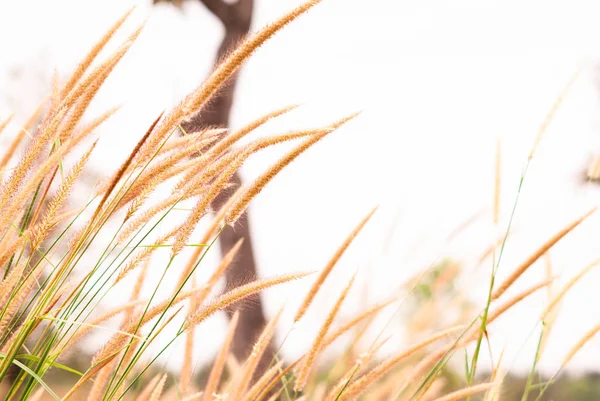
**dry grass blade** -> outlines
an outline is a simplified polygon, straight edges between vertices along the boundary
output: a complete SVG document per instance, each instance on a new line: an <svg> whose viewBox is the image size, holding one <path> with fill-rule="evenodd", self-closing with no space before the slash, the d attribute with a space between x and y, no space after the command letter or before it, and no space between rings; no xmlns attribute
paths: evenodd
<svg viewBox="0 0 600 401"><path fill-rule="evenodd" d="M301 154L329 134L342 125L354 118L357 115L355 114L332 125L331 129L323 133L315 135L306 140L283 157L258 178L254 182L240 198L232 206L228 214L227 221L230 225L237 221L253 198L260 193L265 186L280 172L288 165L294 161Z"/></svg>
<svg viewBox="0 0 600 401"><path fill-rule="evenodd" d="M204 391L204 401L212 401L213 397L217 390L223 371L227 357L229 353L239 318L239 311L236 311L230 321L228 330L223 344L214 362L206 385Z"/></svg>
<svg viewBox="0 0 600 401"><path fill-rule="evenodd" d="M105 192L103 197L100 202L91 220L93 222L100 211L116 186L140 149L152 132L164 114L162 112L154 121L144 135L138 142L126 160L121 166L118 171L114 174L113 178L110 183L108 188Z"/></svg>
<svg viewBox="0 0 600 401"><path fill-rule="evenodd" d="M69 94L100 52L106 45L117 31L131 14L134 8L131 8L118 20L115 23L91 49L82 62L80 62L76 69L70 77L64 87L61 94L62 99Z"/></svg>
<svg viewBox="0 0 600 401"><path fill-rule="evenodd" d="M494 387L495 383L485 383L472 386L456 391L441 397L435 399L434 401L455 401L463 399L479 393L484 392Z"/></svg>
<svg viewBox="0 0 600 401"><path fill-rule="evenodd" d="M221 310L253 294L270 287L305 277L312 273L292 273L272 278L257 280L229 291L205 306L201 308L186 320L185 326L185 330L200 323L217 311Z"/></svg>
<svg viewBox="0 0 600 401"><path fill-rule="evenodd" d="M325 337L334 319L337 315L341 306L354 282L356 276L353 276L338 298L334 306L328 315L326 320L319 330L319 332L308 353L300 367L294 387L295 392L303 390L307 383L310 372L313 367L317 354L321 351Z"/></svg>
<svg viewBox="0 0 600 401"><path fill-rule="evenodd" d="M523 273L543 255L559 241L570 232L596 211L595 207L571 223L557 233L545 243L514 271L497 289L495 289L492 295L492 299L497 299L504 294L504 293Z"/></svg>
<svg viewBox="0 0 600 401"><path fill-rule="evenodd" d="M135 401L145 401L149 398L162 376L161 374L157 374L149 381L136 398Z"/></svg>
<svg viewBox="0 0 600 401"><path fill-rule="evenodd" d="M455 327L437 333L409 348L397 356L390 359L382 363L349 385L339 398L339 401L356 398L365 391L370 386L391 370L395 366L402 361L414 354L418 351L437 341L446 337L463 329L463 327Z"/></svg>
<svg viewBox="0 0 600 401"><path fill-rule="evenodd" d="M229 399L233 401L237 401L241 399L244 394L246 394L248 387L251 382L257 367L266 349L270 343L275 333L276 326L283 310L281 309L274 318L270 320L257 340L250 355L247 359L244 367L240 371L239 377L234 380L232 390Z"/></svg>
<svg viewBox="0 0 600 401"><path fill-rule="evenodd" d="M14 114L11 114L5 119L1 121L0 122L0 133L2 133L4 129L8 126L14 117Z"/></svg>
<svg viewBox="0 0 600 401"><path fill-rule="evenodd" d="M167 379L167 374L163 374L163 375L153 390L149 398L149 401L158 401L164 389L165 384Z"/></svg>
<svg viewBox="0 0 600 401"><path fill-rule="evenodd" d="M275 376L279 372L281 371L283 365L283 361L279 361L274 365L267 370L252 386L244 395L241 401L251 401L256 400L258 396L261 392Z"/></svg>
<svg viewBox="0 0 600 401"><path fill-rule="evenodd" d="M550 301L548 305L544 311L541 315L541 320L545 322L548 318L548 317L554 310L558 304L570 289L583 277L595 267L600 264L600 258L589 264L576 275L566 284L563 287Z"/></svg>
<svg viewBox="0 0 600 401"><path fill-rule="evenodd" d="M323 269L313 284L298 310L293 321L298 322L304 315L322 285L339 260L356 237L373 215L378 208L374 208L354 229L337 250L336 252Z"/></svg>
<svg viewBox="0 0 600 401"><path fill-rule="evenodd" d="M591 329L572 347L564 358L561 364L561 368L562 367L566 366L571 360L581 349L584 345L600 331L600 324L598 324Z"/></svg>

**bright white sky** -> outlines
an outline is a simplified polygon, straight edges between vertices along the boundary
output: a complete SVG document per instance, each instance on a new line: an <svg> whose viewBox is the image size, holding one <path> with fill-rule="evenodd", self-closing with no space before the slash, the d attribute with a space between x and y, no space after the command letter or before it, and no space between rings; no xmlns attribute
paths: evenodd
<svg viewBox="0 0 600 401"><path fill-rule="evenodd" d="M540 124L563 86L580 66L584 69L547 133L530 168L516 215L515 234L506 251L500 275L505 275L532 250L599 198L596 189L576 184L594 152L600 150L598 61L600 54L600 4L592 1L358 0L326 0L263 47L243 70L233 115L233 125L238 126L262 114L288 104L301 103L303 108L263 129L264 133L327 123L360 109L362 116L318 145L282 174L252 205L251 216L261 274L319 269L346 234L376 204L382 205L376 217L340 265L331 293L322 295L318 302L330 303L353 271L361 268L361 277L371 277L371 300L380 299L441 253L458 258L472 274L464 289L479 302L487 287L488 265L475 269L472 265L489 241L496 139L501 137L504 157L502 199L503 228L508 220L522 168ZM222 31L217 21L196 1L187 1L183 14L167 5L151 9L147 1L24 0L0 4L0 117L14 110L22 121L47 91L54 66L63 78L107 27L133 3L140 3L125 32L149 16L147 28L93 105L93 114L124 103L122 111L104 127L94 167L100 172L122 160L154 117L195 87L208 72ZM600 275L594 272L568 296L541 367L552 373L568 348L600 320L598 313ZM496 352L507 344L506 362L525 370L533 357L534 340L521 347L535 325L544 299L540 294L490 331ZM562 284L594 258L598 218L591 219L551 254ZM286 301L291 313L309 282L269 291L266 296L270 316ZM257 0L255 26L261 26L298 4L300 0ZM281 147L251 160L242 172L247 180L257 175L282 152ZM287 341L286 353L297 355L318 327L298 327ZM443 240L459 223L483 209L482 221L450 245ZM222 319L212 319L201 332L204 349L213 349L226 322ZM596 356L600 343L597 339L571 363L572 368L599 368ZM541 280L544 267L536 265L514 290ZM348 304L346 316L359 304L359 287ZM309 319L322 321L326 310L313 311ZM394 224L393 236L383 255L384 241ZM402 344L402 335L398 335L392 346ZM284 327L292 316L284 315ZM201 351L203 361L211 356Z"/></svg>

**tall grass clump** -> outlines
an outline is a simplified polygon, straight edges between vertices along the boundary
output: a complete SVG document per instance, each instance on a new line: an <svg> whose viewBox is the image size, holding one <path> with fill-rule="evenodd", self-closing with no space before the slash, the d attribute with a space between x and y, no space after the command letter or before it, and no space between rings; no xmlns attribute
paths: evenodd
<svg viewBox="0 0 600 401"><path fill-rule="evenodd" d="M213 315L269 287L282 285L295 280L312 280L311 287L294 316L294 327L304 324L316 296L328 283L330 274L377 210L369 211L315 276L306 271L263 278L213 296L216 285L235 257L241 242L228 253L207 282L197 282L195 273L224 226L235 224L250 202L283 169L315 144L350 122L356 114L332 121L328 126L289 132L239 145L240 140L271 119L292 111L296 106L281 108L233 132L210 128L181 136L180 124L207 104L218 90L266 40L321 1L310 0L246 39L216 67L212 74L174 108L155 117L131 151L83 204L72 205L69 197L84 174L98 140L96 130L118 110L112 109L84 123L83 117L98 91L137 39L143 27L136 29L114 52L98 63L98 56L127 19L130 11L117 21L95 45L63 84L55 78L51 94L18 132L1 158L0 223L0 382L5 399L104 400L139 399L226 400L329 400L459 400L483 393L486 400L496 400L501 394L502 371L499 366L483 379L475 375L478 357L489 326L523 299L554 282L552 277L508 299L504 294L532 264L595 211L586 213L549 239L498 286L495 282L504 243L493 247L494 262L486 307L461 315L441 327L415 329L401 351L382 359L378 350L391 339L379 335L364 351L356 346L381 311L401 306L400 296L366 308L342 322L339 311L356 281L353 276L338 296L306 353L297 360L284 360L277 354L266 371L257 373L258 362L274 336L281 312L265 327L247 361L234 361L229 352L241 309L230 320L228 332L211 368L203 391L194 384L192 355L195 328ZM207 229L195 240L197 224L209 218L211 201L229 188L229 181L249 157L266 148L290 141L299 142L253 182L231 195L228 202L215 213ZM100 330L115 316L122 320L81 371L62 363L86 335ZM443 373L451 356L475 345L461 388L449 389L444 383ZM159 372L154 362L179 339L185 339L186 350L179 380L170 380L168 372ZM323 376L320 361L329 346L345 335L353 335L353 344ZM98 314L96 308L133 274L137 277L122 305ZM182 202L193 203L183 222L166 233L159 232L160 223L167 220ZM541 321L548 324L557 303L576 282L570 283L550 299ZM454 268L434 277L430 288L439 289L460 272ZM55 371L70 376L72 385L58 391L49 379ZM159 277L148 300L140 295L152 268ZM157 251L168 248L169 259L162 267L149 264ZM168 275L178 283L167 298L158 300ZM599 330L596 325L568 354L565 363ZM414 292L424 275L407 284L403 294ZM175 183L168 194L158 188L166 181ZM0 132L11 124L11 115L0 121ZM545 325L539 341L541 345L549 330ZM495 217L497 213L499 193L495 194ZM192 247L191 256L182 251Z"/></svg>

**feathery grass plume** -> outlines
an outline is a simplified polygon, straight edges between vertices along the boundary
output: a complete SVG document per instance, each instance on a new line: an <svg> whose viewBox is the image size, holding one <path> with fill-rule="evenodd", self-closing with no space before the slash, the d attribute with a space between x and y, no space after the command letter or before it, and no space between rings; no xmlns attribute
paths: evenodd
<svg viewBox="0 0 600 401"><path fill-rule="evenodd" d="M146 385L138 395L135 400L136 401L147 401L150 396L158 383L162 376L161 374L156 374Z"/></svg>
<svg viewBox="0 0 600 401"><path fill-rule="evenodd" d="M357 114L354 114L330 126L331 130L325 133L318 134L311 137L303 142L283 157L275 164L271 167L258 178L254 182L232 207L227 218L228 223L233 225L242 214L252 199L261 192L264 187L285 167L291 163L301 154L316 143L335 130L344 124L357 116Z"/></svg>
<svg viewBox="0 0 600 401"><path fill-rule="evenodd" d="M117 360L115 359L105 366L98 372L87 397L87 401L101 401L105 392L111 377L114 373L115 368Z"/></svg>
<svg viewBox="0 0 600 401"><path fill-rule="evenodd" d="M147 300L134 300L136 301L131 301L118 307L114 308L103 314L94 318L84 325L80 325L76 330L72 337L65 339L64 344L58 347L63 353L68 348L74 344L93 329L100 326L100 324L124 312L131 313L137 307L146 303L147 303ZM131 319L129 318L123 319L128 321Z"/></svg>
<svg viewBox="0 0 600 401"><path fill-rule="evenodd" d="M175 242L172 248L172 256L175 257L183 248L191 235L193 230L201 219L206 214L211 203L222 190L225 185L229 182L234 173L238 170L241 165L252 152L252 147L242 152L212 184L207 192L194 207L185 223L181 225L175 238Z"/></svg>
<svg viewBox="0 0 600 401"><path fill-rule="evenodd" d="M0 333L5 333L8 328L8 332L16 332L23 322L16 322L11 326L10 324L12 320L22 306L26 298L37 284L43 273L43 269L39 266L33 270L26 276L21 284L13 289L13 294L11 294L7 307L3 312L2 317L0 320ZM10 341L4 344L3 350L10 348L12 345ZM40 317L36 317L36 319L40 319Z"/></svg>
<svg viewBox="0 0 600 401"><path fill-rule="evenodd" d="M521 292L504 303L498 307L493 311L489 313L486 325L490 324L512 307L530 295L547 286L551 284L554 278L551 278L535 285ZM477 336L479 328L476 329L472 336ZM473 339L473 337L466 336L465 340Z"/></svg>
<svg viewBox="0 0 600 401"><path fill-rule="evenodd" d="M93 222L103 207L105 203L123 176L124 173L132 162L135 156L139 151L142 146L146 141L162 117L164 113L160 113L158 117L152 123L149 128L144 135L138 142L128 157L113 176L110 184L104 194L104 195L96 209L94 215L91 220Z"/></svg>
<svg viewBox="0 0 600 401"><path fill-rule="evenodd" d="M241 401L250 401L255 400L261 398L258 397L261 392L275 376L279 372L280 372L283 366L283 360L281 360L265 371L257 381L245 393L241 399Z"/></svg>
<svg viewBox="0 0 600 401"><path fill-rule="evenodd" d="M298 108L298 105L291 105L271 112L255 120L238 130L222 138L210 152L212 155L216 156L228 149L235 143L250 133L254 131L272 119L288 113Z"/></svg>
<svg viewBox="0 0 600 401"><path fill-rule="evenodd" d="M5 150L4 155L0 161L0 171L4 170L9 162L17 153L17 149L29 131L37 121L40 117L48 100L47 98L40 103L34 112L29 118L26 122L19 130L6 151Z"/></svg>
<svg viewBox="0 0 600 401"><path fill-rule="evenodd" d="M152 392L149 398L149 401L158 401L164 389L165 384L167 379L167 374L165 373L155 387Z"/></svg>
<svg viewBox="0 0 600 401"><path fill-rule="evenodd" d="M198 160L198 165L183 177L182 181L186 182L199 173L204 165L210 160L212 160L216 158L224 152L232 147L233 144L274 118L289 112L297 108L295 105L280 109L263 116L238 130L224 136Z"/></svg>
<svg viewBox="0 0 600 401"><path fill-rule="evenodd" d="M221 260L219 264L206 283L204 291L198 294L197 301L199 307L204 302L217 283L218 280L222 277L224 273L229 267L239 251L243 243L244 239L240 238L236 244L229 250ZM176 288L180 288L183 284L188 275L192 272L194 266L189 264L186 268L187 274L180 276L180 280ZM191 270L187 270L191 267Z"/></svg>
<svg viewBox="0 0 600 401"><path fill-rule="evenodd" d="M541 315L541 320L545 322L550 314L566 294L576 283L595 267L600 264L600 257L589 264L576 275L570 279L568 283L564 285L560 291L551 299L548 305L545 309Z"/></svg>
<svg viewBox="0 0 600 401"><path fill-rule="evenodd" d="M354 399L361 395L364 391L388 372L399 363L429 345L452 334L465 328L461 326L447 329L437 333L420 342L404 351L400 354L383 362L350 384L337 400L342 401L348 399Z"/></svg>
<svg viewBox="0 0 600 401"><path fill-rule="evenodd" d="M261 45L271 38L275 33L322 1L323 0L309 0L256 33L250 36L220 63L211 74L196 90L191 93L176 107L167 115L155 134L141 152L140 161L144 161L151 155L162 139L162 137L179 124L184 118L201 109L219 89Z"/></svg>
<svg viewBox="0 0 600 401"><path fill-rule="evenodd" d="M179 392L182 394L186 394L193 375L192 365L195 346L195 327L192 327L185 335L185 351L179 379ZM199 307L201 303L198 300L199 296L193 296L190 300L190 305L188 315ZM192 276L192 287L195 288L197 284L195 276Z"/></svg>
<svg viewBox="0 0 600 401"><path fill-rule="evenodd" d="M444 396L435 399L434 401L455 401L463 399L475 394L481 393L486 391L494 387L495 383L491 382L489 383L484 383L472 386L459 390L453 392Z"/></svg>
<svg viewBox="0 0 600 401"><path fill-rule="evenodd" d="M24 191L21 185L29 171L34 161L38 156L47 142L55 133L66 109L63 109L63 113L55 118L50 126L36 138L13 172L11 176L4 186L0 199L0 210L4 210L12 206L10 200L18 198L17 194L22 191L26 196L30 195L28 191ZM81 117L97 91L117 63L124 55L133 42L126 42L106 64L108 64L107 68L95 77L93 82L88 90L82 98L76 105L68 121L63 129L63 132L72 130ZM65 152L69 149L63 145L61 147ZM2 224L6 224L6 218L4 216ZM58 151L50 157L55 157ZM37 176L41 172L37 170ZM74 145L75 141L69 142ZM48 165L47 161L44 165Z"/></svg>
<svg viewBox="0 0 600 401"><path fill-rule="evenodd" d="M0 133L7 127L14 117L14 114L10 114L7 118L1 121L0 122Z"/></svg>
<svg viewBox="0 0 600 401"><path fill-rule="evenodd" d="M127 39L109 58L91 71L86 78L74 87L61 101L57 107L58 111L57 116L61 119L64 117L69 109L73 108L76 103L95 94L99 88L98 83L103 82L138 37L145 25L141 25Z"/></svg>
<svg viewBox="0 0 600 401"><path fill-rule="evenodd" d="M396 301L398 299L394 298L384 302L376 305L356 316L346 323L341 326L331 334L326 337L323 342L322 348L323 350L348 331L357 325L365 320L373 317L383 309Z"/></svg>
<svg viewBox="0 0 600 401"><path fill-rule="evenodd" d="M10 297L14 288L17 284L21 278L21 277L24 272L24 264L19 264L21 265L14 266L6 275L6 271L3 279L0 283L0 310L3 311L8 307Z"/></svg>
<svg viewBox="0 0 600 401"><path fill-rule="evenodd" d="M389 339L389 337L379 342L372 347L365 353L357 358L353 365L350 366L338 381L334 387L328 392L323 401L335 401L340 394L342 394L345 387L349 384L353 377L355 377L364 366L368 365L375 355Z"/></svg>
<svg viewBox="0 0 600 401"><path fill-rule="evenodd" d="M266 349L269 345L275 333L276 326L283 311L282 307L274 318L270 320L268 324L264 328L261 334L254 344L251 354L247 359L243 367L239 372L238 376L233 379L230 393L229 400L234 401L239 401L247 391L258 365Z"/></svg>
<svg viewBox="0 0 600 401"><path fill-rule="evenodd" d="M316 5L322 0L309 0L277 20L263 28L256 33L250 36L242 43L219 64L208 78L203 82L199 88L190 95L188 100L185 104L186 115L201 109L207 102L217 91L241 66L258 48L280 30Z"/></svg>
<svg viewBox="0 0 600 401"><path fill-rule="evenodd" d="M276 395L277 396L281 394L285 389L287 392L287 381L285 378L298 364L299 360L297 360L288 366L280 371L279 374L269 381L267 385L266 385L255 399L258 400L263 400L275 387L278 383L282 383L285 385L276 392L268 400L277 399Z"/></svg>
<svg viewBox="0 0 600 401"><path fill-rule="evenodd" d="M153 246L146 247L141 250L131 257L127 263L119 273L116 278L114 284L115 285L122 281L129 273L137 268L140 264L145 262L149 260L150 256L160 247L158 246L167 242L171 238L176 234L172 231L160 237L154 242Z"/></svg>
<svg viewBox="0 0 600 401"><path fill-rule="evenodd" d="M143 27L139 27L128 39L105 64L100 66L100 70L97 75L91 75L90 78L93 78L81 96L74 103L69 113L65 115L60 128L58 130L57 135L60 143L71 137L77 125L81 120L85 112L101 87L112 72L116 66L129 50L140 33Z"/></svg>
<svg viewBox="0 0 600 401"><path fill-rule="evenodd" d="M139 313L137 317L131 319L123 325L122 329L113 336L96 354L92 360L92 366L96 365L109 358L117 352L125 345L126 341L138 332L145 325L165 311L166 308L171 308L191 297L197 295L198 292L204 289L204 285L189 291L180 293L177 297L173 299L169 298L148 309L144 314Z"/></svg>
<svg viewBox="0 0 600 401"><path fill-rule="evenodd" d="M5 205L3 211L3 215L0 219L1 224L5 224L10 222L9 217L14 222L18 221L26 210L23 206L31 196L31 195L44 179L47 174L57 167L64 155L77 144L73 140L69 140L57 149L53 154L49 156L43 164L37 168L35 175L22 184L17 194L11 196L11 202ZM88 152L91 152L95 146L94 143ZM73 179L78 178L75 175ZM89 154L86 156L89 158Z"/></svg>
<svg viewBox="0 0 600 401"><path fill-rule="evenodd" d="M548 114L539 129L533 144L532 148L528 157L528 160L531 160L541 140L543 135L546 131L564 100L568 92L576 81L580 74L583 68L579 67L569 80L563 88Z"/></svg>
<svg viewBox="0 0 600 401"><path fill-rule="evenodd" d="M296 381L294 387L294 391L302 391L308 382L309 375L314 364L318 353L321 351L325 337L334 319L337 315L341 306L348 294L348 293L354 282L356 275L354 275L342 292L327 317L324 323L321 327L303 363L301 363L297 375Z"/></svg>
<svg viewBox="0 0 600 401"><path fill-rule="evenodd" d="M80 176L92 153L95 147L97 142L94 142L91 146L76 163L60 185L56 193L50 202L45 213L42 217L40 222L31 229L30 239L32 244L32 248L36 249L49 234L51 230L57 222L56 216L63 206L68 197L75 182Z"/></svg>
<svg viewBox="0 0 600 401"><path fill-rule="evenodd" d="M84 59L78 65L76 69L69 78L61 93L61 98L65 98L71 91L87 70L97 56L110 40L117 31L131 14L134 8L132 7L118 20L114 23L98 42L92 47Z"/></svg>
<svg viewBox="0 0 600 401"><path fill-rule="evenodd" d="M240 186L228 199L218 212L216 216L212 219L211 223L205 232L199 243L204 244L208 243L217 232L222 224L227 211L233 202L241 193L242 190ZM196 247L193 252L180 276L177 287L181 287L195 266L201 255L204 249L200 247ZM241 246L241 242L240 245L236 244L227 254L222 260L217 270L222 269L226 269L230 262L227 262L226 266L221 267L232 251L237 247ZM213 288L209 280L208 288ZM232 259L236 252L237 254L237 249L231 256ZM216 278L220 277L221 271ZM214 277L216 273L212 275Z"/></svg>
<svg viewBox="0 0 600 401"><path fill-rule="evenodd" d="M328 129L319 129L313 130L293 131L283 134L256 140L238 150L231 151L214 160L204 157L200 158L196 166L188 171L179 181L174 188L174 192L179 192L188 187L188 194L190 188L202 187L216 175L233 162L242 154L246 154L246 158L255 153L268 147L307 136L321 135L325 135L334 129Z"/></svg>
<svg viewBox="0 0 600 401"><path fill-rule="evenodd" d="M561 364L561 368L567 365L576 354L580 351L583 346L600 331L600 324L597 324L591 329L572 347L564 358Z"/></svg>
<svg viewBox="0 0 600 401"><path fill-rule="evenodd" d="M212 401L214 395L218 389L218 385L220 381L228 354L229 356L230 349L233 339L239 318L239 311L236 311L230 320L229 327L223 344L214 362L206 385L204 391L204 401Z"/></svg>
<svg viewBox="0 0 600 401"><path fill-rule="evenodd" d="M588 212L571 223L557 233L545 243L514 271L492 294L492 299L494 300L499 298L522 274L544 254L566 235L574 229L597 210L596 206Z"/></svg>
<svg viewBox="0 0 600 401"><path fill-rule="evenodd" d="M186 134L176 138L170 138L158 151L158 155L163 156L180 151L188 148L197 149L198 152L202 151L205 147L213 145L212 141L218 141L228 130L224 128L209 128L200 131ZM206 144L206 140L211 140L210 144Z"/></svg>
<svg viewBox="0 0 600 401"><path fill-rule="evenodd" d="M298 310L294 318L294 322L298 322L303 317L314 298L324 282L339 260L356 237L377 210L375 207L354 229L337 250L333 256L328 262L319 275L313 284Z"/></svg>
<svg viewBox="0 0 600 401"><path fill-rule="evenodd" d="M271 278L256 280L252 282L233 289L220 296L191 315L186 321L184 325L184 330L188 329L192 326L199 324L214 313L227 307L243 299L264 289L308 276L313 273L291 273Z"/></svg>

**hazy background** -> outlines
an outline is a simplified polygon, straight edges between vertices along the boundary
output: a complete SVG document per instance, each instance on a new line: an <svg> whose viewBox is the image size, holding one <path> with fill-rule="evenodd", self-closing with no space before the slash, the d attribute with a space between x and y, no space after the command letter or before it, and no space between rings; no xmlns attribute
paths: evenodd
<svg viewBox="0 0 600 401"><path fill-rule="evenodd" d="M348 232L374 205L381 205L376 217L343 259L320 302L331 303L351 273L360 268L360 282L368 284L370 303L395 292L403 281L442 256L455 257L470 273L462 288L482 306L491 264L473 265L495 235L491 222L496 142L500 138L503 152L501 230L506 227L523 167L539 127L566 82L581 68L582 72L546 134L529 169L516 214L513 235L501 262L500 277L506 274L531 251L598 200L599 191L583 179L590 160L600 149L599 67L600 63L600 4L592 1L455 1L327 0L279 34L258 51L242 71L232 117L234 128L276 108L300 102L302 108L260 130L262 134L328 123L360 109L362 116L315 147L281 174L254 202L250 210L259 271L264 275L320 269ZM106 176L122 161L157 114L191 91L208 74L223 31L218 21L195 0L186 1L183 13L166 4L152 8L149 1L1 0L0 15L0 117L16 111L15 128L48 92L54 68L63 79L109 25L134 3L139 6L119 39L148 17L144 32L94 102L90 116L122 103L123 109L103 127L92 169ZM600 275L593 272L567 297L540 368L552 374L571 345L599 320ZM527 340L536 324L545 296L541 292L497 323L490 332L495 352L507 345L505 363L520 369L530 368L537 334ZM553 264L563 283L598 256L598 218L593 217L551 251ZM289 307L280 329L282 338L290 328L291 316L310 280L265 292L266 313L271 317L285 302ZM254 30L299 4L300 0L256 0ZM198 330L202 341L197 358L209 361L225 327L224 317L212 319ZM285 151L283 146L252 158L242 170L244 179L251 180ZM600 340L592 340L569 366L574 369L599 369ZM285 353L298 356L317 327L295 327L284 348ZM481 212L478 222L449 244L445 239L461 222ZM534 266L514 288L515 292L543 278L543 266ZM403 345L402 322L397 316L388 330L395 335L389 345L393 349ZM349 313L359 305L362 289L359 285L346 306ZM207 276L218 257L216 250L199 272L201 277ZM313 307L308 320L321 322L328 311ZM177 350L171 354L171 366L177 366ZM0 146L11 140L0 136Z"/></svg>

